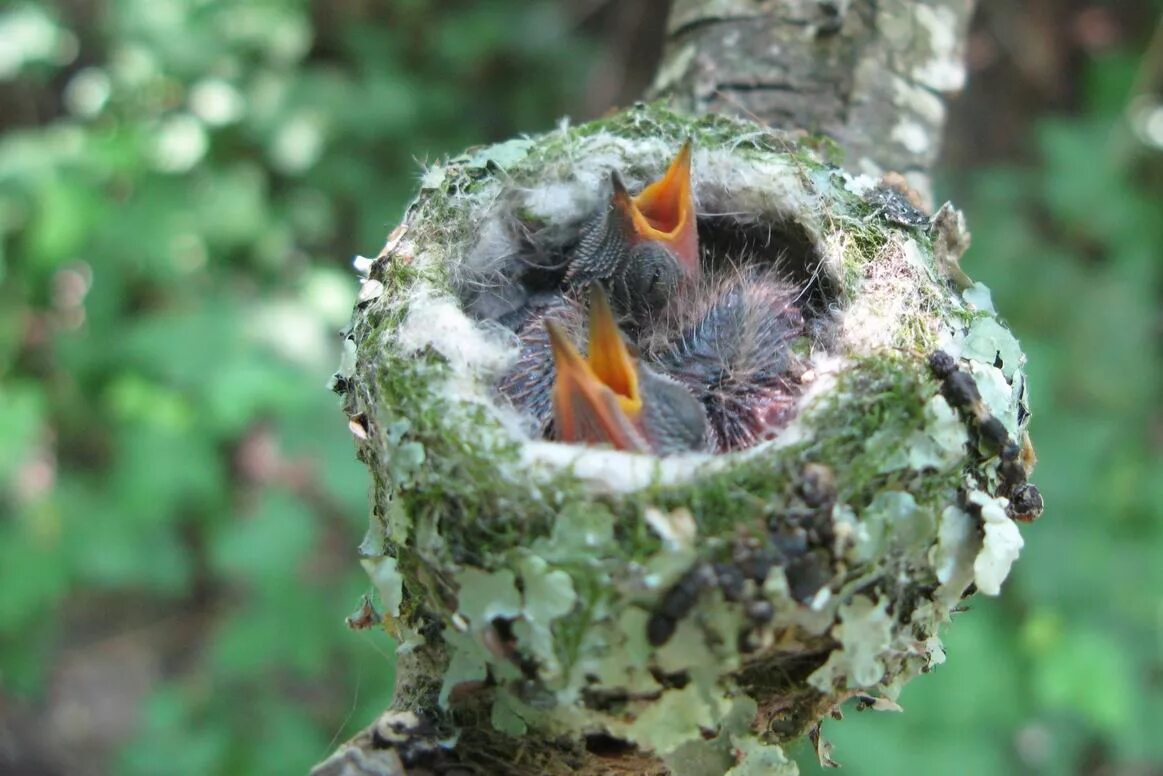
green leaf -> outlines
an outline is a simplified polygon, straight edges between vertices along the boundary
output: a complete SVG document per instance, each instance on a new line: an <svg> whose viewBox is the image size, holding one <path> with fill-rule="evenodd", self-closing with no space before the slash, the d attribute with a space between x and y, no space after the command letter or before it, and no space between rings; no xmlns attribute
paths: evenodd
<svg viewBox="0 0 1163 776"><path fill-rule="evenodd" d="M30 461L42 432L43 416L43 403L41 395L34 385L13 382L0 390L0 487L14 484L19 468Z"/></svg>
<svg viewBox="0 0 1163 776"><path fill-rule="evenodd" d="M241 579L277 584L294 579L298 574L299 566L316 547L318 527L311 513L296 499L284 492L271 490L266 492L258 510L252 515L241 515L219 532L212 548L212 556L215 567L223 574Z"/></svg>

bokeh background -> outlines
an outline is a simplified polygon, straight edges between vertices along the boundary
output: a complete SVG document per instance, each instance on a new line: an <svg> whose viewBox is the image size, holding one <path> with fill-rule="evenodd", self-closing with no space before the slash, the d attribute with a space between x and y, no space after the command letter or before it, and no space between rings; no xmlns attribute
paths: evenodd
<svg viewBox="0 0 1163 776"><path fill-rule="evenodd" d="M393 647L384 633L347 631L342 620L369 586L353 559L366 519L367 482L333 398L325 389L356 286L350 258L375 253L401 213L425 160L518 133L545 130L566 114L582 121L641 94L660 51L665 2L494 0L315 0L19 0L0 3L0 774L289 774L302 772L389 702ZM867 712L824 726L848 774L1159 774L1163 772L1163 37L1160 1L984 0L973 27L970 88L954 102L938 189L967 209L975 241L963 267L988 284L1029 354L1044 518L1024 530L1028 546L1000 601L975 599L947 633L949 662L905 689L902 715ZM805 745L792 749L808 774L819 771Z"/></svg>

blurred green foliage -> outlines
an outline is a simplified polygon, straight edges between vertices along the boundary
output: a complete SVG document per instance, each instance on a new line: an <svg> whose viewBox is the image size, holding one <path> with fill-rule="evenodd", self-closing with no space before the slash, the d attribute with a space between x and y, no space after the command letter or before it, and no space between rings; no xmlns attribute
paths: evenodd
<svg viewBox="0 0 1163 776"><path fill-rule="evenodd" d="M142 639L164 675L113 763L129 774L299 773L386 706L392 683L390 643L384 633L349 633L342 618L369 586L352 555L366 525L368 481L325 382L338 361L338 331L347 321L356 285L348 260L354 251L374 253L413 192L421 159L510 134L551 127L590 59L553 2L438 3L421 0L388 4L186 0L112 0L98 4L5 3L0 12L0 429L0 698L22 699L32 710L49 689L68 695L53 672L64 657L102 652L118 638Z"/></svg>
<svg viewBox="0 0 1163 776"><path fill-rule="evenodd" d="M346 256L376 250L412 190L420 159L549 125L571 102L594 53L551 2L233 2L229 0L110 0L99 3L14 3L0 9L0 485L0 696L39 709L63 658L103 651L114 639L141 639L158 664L134 725L112 758L117 771L131 773L299 773L386 704L391 688L390 645L385 635L348 633L341 616L369 586L351 557L365 521L367 482L325 384L355 287ZM1039 123L1036 163L981 171L965 199L975 243L963 266L988 285L1029 352L1045 518L1025 531L1027 548L1000 601L974 600L947 635L950 662L905 690L903 716L866 713L824 727L847 771L858 773L1064 773L1115 763L1163 763L1163 543L1163 430L1159 348L1163 291L1163 169L1126 131L1123 117L1138 60L1128 54L1092 64L1086 113ZM795 748L805 771L816 771L806 747Z"/></svg>

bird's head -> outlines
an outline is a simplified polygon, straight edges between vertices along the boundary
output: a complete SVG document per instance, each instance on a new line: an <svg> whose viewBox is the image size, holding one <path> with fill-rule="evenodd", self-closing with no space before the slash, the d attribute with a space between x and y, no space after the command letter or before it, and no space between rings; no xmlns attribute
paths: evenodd
<svg viewBox="0 0 1163 776"><path fill-rule="evenodd" d="M688 140L681 148L663 177L649 184L637 195L630 194L617 171L610 172L612 192L608 207L592 222L580 244L570 269L570 279L577 287L600 281L609 288L619 311L628 312L639 322L666 306L684 285L700 276L697 224L691 182L691 147Z"/></svg>
<svg viewBox="0 0 1163 776"><path fill-rule="evenodd" d="M662 455L704 448L706 435L706 415L701 403L677 382L649 369L631 353L622 336L605 292L595 284L591 294L588 355L583 357L562 327L553 321L546 321L556 367L553 389L554 418L559 440L573 443L608 444L616 449Z"/></svg>
<svg viewBox="0 0 1163 776"><path fill-rule="evenodd" d="M613 190L612 205L627 227L628 240L633 247L649 242L661 246L675 259L685 275L695 278L699 273L697 228L691 181L691 144L688 139L680 149L662 178L649 184L637 195L631 197L616 171L611 176Z"/></svg>

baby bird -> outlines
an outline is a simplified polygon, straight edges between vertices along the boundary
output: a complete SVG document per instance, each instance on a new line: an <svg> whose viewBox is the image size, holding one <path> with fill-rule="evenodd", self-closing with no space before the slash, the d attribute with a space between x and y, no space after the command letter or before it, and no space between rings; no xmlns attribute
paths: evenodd
<svg viewBox="0 0 1163 776"><path fill-rule="evenodd" d="M583 358L564 327L554 320L546 319L545 325L552 348L556 374L552 390L552 399L556 437L562 442L611 445L614 449L663 455L702 449L706 446L707 417L703 405L682 385L648 367L630 353L616 322L606 294L598 284L591 292L588 355Z"/></svg>
<svg viewBox="0 0 1163 776"><path fill-rule="evenodd" d="M498 389L532 424L532 431L545 438L553 435L553 409L549 391L555 374L550 336L544 322L551 318L574 334L580 334L584 324L584 308L580 296L588 287L602 282L611 291L618 312L628 314L634 329L646 328L676 296L699 276L699 250L691 181L691 146L684 144L662 178L647 185L637 196L630 196L616 170L610 173L613 191L608 205L582 228L582 237L567 258L563 286L531 294L522 282L497 283L499 290L474 295L469 305L479 317L490 317L515 330L522 348L516 364L499 380ZM521 270L524 281L532 273L548 274L540 259Z"/></svg>
<svg viewBox="0 0 1163 776"><path fill-rule="evenodd" d="M804 319L796 303L799 290L766 272L755 270L732 275L724 281L708 284L681 298L678 306L643 345L652 367L674 378L702 403L707 415L710 447L718 453L750 447L786 424L798 393L798 379L805 369L790 348L793 341L804 333Z"/></svg>
<svg viewBox="0 0 1163 776"><path fill-rule="evenodd" d="M617 449L664 454L701 449L723 452L744 449L773 434L790 420L804 366L790 346L804 331L804 320L797 303L799 290L780 279L769 269L732 270L728 277L705 278L700 266L698 233L691 184L691 146L683 145L664 176L631 197L616 171L611 173L612 194L608 206L588 223L568 260L563 285L528 296L515 329L522 348L516 364L499 380L498 389L531 424L537 436L573 443L607 444ZM632 354L617 323L614 310L621 314L636 346ZM588 332L581 294L591 288ZM586 357L574 344L588 338Z"/></svg>
<svg viewBox="0 0 1163 776"><path fill-rule="evenodd" d="M567 273L566 284L582 288L594 282L602 282L609 290L616 308L630 314L637 324L666 306L684 283L699 276L699 253L696 218L691 183L691 143L686 141L662 178L649 184L638 195L630 196L617 170L610 173L612 193L609 205L586 226Z"/></svg>

